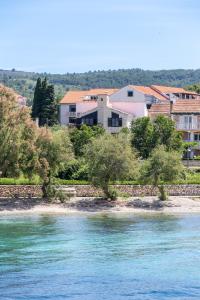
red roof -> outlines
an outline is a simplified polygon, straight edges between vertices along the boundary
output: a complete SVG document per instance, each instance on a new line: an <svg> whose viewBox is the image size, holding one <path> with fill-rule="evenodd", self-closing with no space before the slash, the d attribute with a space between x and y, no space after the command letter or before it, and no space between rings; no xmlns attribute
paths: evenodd
<svg viewBox="0 0 200 300"><path fill-rule="evenodd" d="M60 104L64 104L77 103L84 102L82 101L87 100L87 96L96 96L101 94L105 94L110 95L118 91L118 89L90 89L92 90L78 91L68 91L61 101L60 100Z"/></svg>
<svg viewBox="0 0 200 300"><path fill-rule="evenodd" d="M156 91L150 87L144 86L130 85L130 87L146 95L154 96L156 98L160 100L162 100L162 101L167 99L167 97Z"/></svg>
<svg viewBox="0 0 200 300"><path fill-rule="evenodd" d="M166 86L154 85L150 86L157 91L164 94L183 94L198 95L197 93L192 91L188 91L183 88L172 87Z"/></svg>

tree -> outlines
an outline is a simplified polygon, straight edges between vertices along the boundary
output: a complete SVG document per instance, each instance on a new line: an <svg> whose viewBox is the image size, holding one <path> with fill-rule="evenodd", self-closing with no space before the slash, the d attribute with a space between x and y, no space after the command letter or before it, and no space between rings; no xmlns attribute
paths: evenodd
<svg viewBox="0 0 200 300"><path fill-rule="evenodd" d="M32 118L34 119L38 118L39 120L39 126L43 126L45 125L52 126L58 123L58 115L57 106L55 98L54 87L53 85L49 85L46 77L42 82L40 78L38 78L37 83L35 89L33 102L32 111Z"/></svg>
<svg viewBox="0 0 200 300"><path fill-rule="evenodd" d="M143 118L139 118L132 122L131 130L132 134L132 138L131 142L133 147L138 151L141 157L145 159L149 156L149 154L155 146L154 139L153 140L154 129L153 125L149 117L141 117Z"/></svg>
<svg viewBox="0 0 200 300"><path fill-rule="evenodd" d="M199 84L194 84L186 87L187 90L196 92L196 93L200 94L200 84L198 83Z"/></svg>
<svg viewBox="0 0 200 300"><path fill-rule="evenodd" d="M153 134L154 146L161 145L165 145L167 150L170 150L181 151L183 142L182 140L181 133L177 132L174 121L168 117L162 115L158 115L156 119L153 122L153 129L154 127Z"/></svg>
<svg viewBox="0 0 200 300"><path fill-rule="evenodd" d="M171 150L180 151L182 150L182 138L180 133L176 131L175 125L174 121L167 117L162 115L160 115L155 118L155 120L151 120L149 117L145 117L137 119L133 122L131 127L132 137L132 146L137 149L141 157L145 159L148 158L154 148L159 145L165 145L167 150Z"/></svg>
<svg viewBox="0 0 200 300"><path fill-rule="evenodd" d="M49 125L47 126L52 126L58 123L58 116L57 105L55 99L54 86L52 85L45 85L47 84L43 85L46 86L43 91L43 101L40 113L40 126Z"/></svg>
<svg viewBox="0 0 200 300"><path fill-rule="evenodd" d="M31 114L33 119L35 120L35 119L40 117L41 104L42 98L42 82L40 76L37 80L37 81L34 94L32 109L32 113Z"/></svg>
<svg viewBox="0 0 200 300"><path fill-rule="evenodd" d="M37 128L35 124L30 117L30 111L25 107L21 107L18 105L17 98L15 92L2 86L0 88L0 166L1 176L6 177L8 176L15 177L19 176L22 172L26 176L30 177L33 172L35 165L36 159L36 148L34 143L36 139Z"/></svg>
<svg viewBox="0 0 200 300"><path fill-rule="evenodd" d="M159 189L160 195L160 200L165 200L167 197L165 190L164 183L172 183L176 180L184 176L184 167L181 161L180 153L175 151L171 152L167 151L163 144L158 146L152 152L150 157L144 162L141 170L141 174L140 178L142 182L146 183L151 184Z"/></svg>
<svg viewBox="0 0 200 300"><path fill-rule="evenodd" d="M22 175L29 178L36 174L40 176L42 183L43 196L47 197L53 181L53 177L57 175L61 171L65 170L67 164L73 157L71 144L68 132L66 128L56 127L48 128L44 127L38 128L31 118L29 109L18 105L16 94L10 89L0 86L0 166L1 176L6 177L8 176L15 177Z"/></svg>
<svg viewBox="0 0 200 300"><path fill-rule="evenodd" d="M70 138L73 145L75 155L78 157L82 156L84 152L84 148L86 144L88 144L91 140L92 138L100 136L105 133L105 129L99 126L95 126L91 127L86 125L82 125L80 129L76 128L71 129L70 134Z"/></svg>
<svg viewBox="0 0 200 300"><path fill-rule="evenodd" d="M43 193L43 197L48 197L53 183L53 178L59 174L59 172L64 171L69 161L73 159L73 154L71 145L67 129L59 128L55 128L50 129L46 128L39 128L39 134L36 142L38 157L37 168L37 172L42 180L43 181L42 188Z"/></svg>
<svg viewBox="0 0 200 300"><path fill-rule="evenodd" d="M131 148L130 144L127 139L123 134L115 136L109 134L105 134L93 139L86 147L85 154L86 161L88 165L89 179L93 185L101 188L107 198L112 197L112 191L108 185L116 181L135 177L137 173L138 168L138 164L136 156Z"/></svg>

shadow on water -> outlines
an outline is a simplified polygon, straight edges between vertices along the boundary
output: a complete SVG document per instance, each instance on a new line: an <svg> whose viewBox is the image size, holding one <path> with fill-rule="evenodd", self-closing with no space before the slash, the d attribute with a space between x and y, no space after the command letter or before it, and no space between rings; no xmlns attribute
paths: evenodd
<svg viewBox="0 0 200 300"><path fill-rule="evenodd" d="M120 216L111 214L107 213L109 214L105 214L88 217L88 224L90 228L99 232L99 233L103 232L109 234L118 232L121 233L131 230L132 232L134 229L149 230L157 232L170 232L176 231L181 227L179 222L180 218L178 216L161 214L157 214L152 216L146 215L135 215L131 214L123 216L123 215Z"/></svg>

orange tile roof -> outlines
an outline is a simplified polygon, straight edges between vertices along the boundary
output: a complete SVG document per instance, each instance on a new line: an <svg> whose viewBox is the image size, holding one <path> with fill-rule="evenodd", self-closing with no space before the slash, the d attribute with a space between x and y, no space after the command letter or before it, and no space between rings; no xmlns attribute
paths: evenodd
<svg viewBox="0 0 200 300"><path fill-rule="evenodd" d="M157 91L164 94L182 93L186 94L197 95L197 93L190 91L185 90L184 88L170 87L166 86L152 85L151 87Z"/></svg>
<svg viewBox="0 0 200 300"><path fill-rule="evenodd" d="M191 100L186 99L188 100L178 100L173 104L172 109L172 114L177 114L184 113L182 114L193 113L200 113L200 100L190 99ZM170 103L168 102L169 103L164 103L152 104L151 108L148 110L149 116L161 114L170 115Z"/></svg>
<svg viewBox="0 0 200 300"><path fill-rule="evenodd" d="M200 113L200 100L190 99L192 100L177 100L173 106L172 111L172 113Z"/></svg>
<svg viewBox="0 0 200 300"><path fill-rule="evenodd" d="M118 89L90 89L92 90L78 91L68 91L60 102L60 104L76 103L80 103L80 102L84 101L85 97L88 96L94 96L102 94L105 94L110 95L118 91Z"/></svg>
<svg viewBox="0 0 200 300"><path fill-rule="evenodd" d="M138 91L147 95L153 96L160 100L166 100L167 98L159 93L159 92L156 91L150 87L144 86L130 85L130 87Z"/></svg>
<svg viewBox="0 0 200 300"><path fill-rule="evenodd" d="M153 116L161 114L167 115L170 115L170 103L168 102L163 103L162 101L162 103L154 104L153 103L151 107L148 111L148 112L150 116L155 115Z"/></svg>

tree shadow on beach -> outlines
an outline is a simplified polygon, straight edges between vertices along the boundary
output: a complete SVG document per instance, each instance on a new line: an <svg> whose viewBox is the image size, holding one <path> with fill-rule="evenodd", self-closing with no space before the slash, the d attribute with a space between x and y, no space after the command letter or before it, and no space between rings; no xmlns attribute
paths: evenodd
<svg viewBox="0 0 200 300"><path fill-rule="evenodd" d="M0 201L0 211L4 211L5 210L9 211L16 210L29 210L39 205L45 205L49 202L40 198L1 198Z"/></svg>
<svg viewBox="0 0 200 300"><path fill-rule="evenodd" d="M68 207L78 209L76 210L84 211L88 211L92 212L106 210L110 210L114 208L116 208L117 203L115 200L111 200L100 198L88 198L90 197L86 198L76 199L76 201L72 202L69 201L67 205Z"/></svg>

